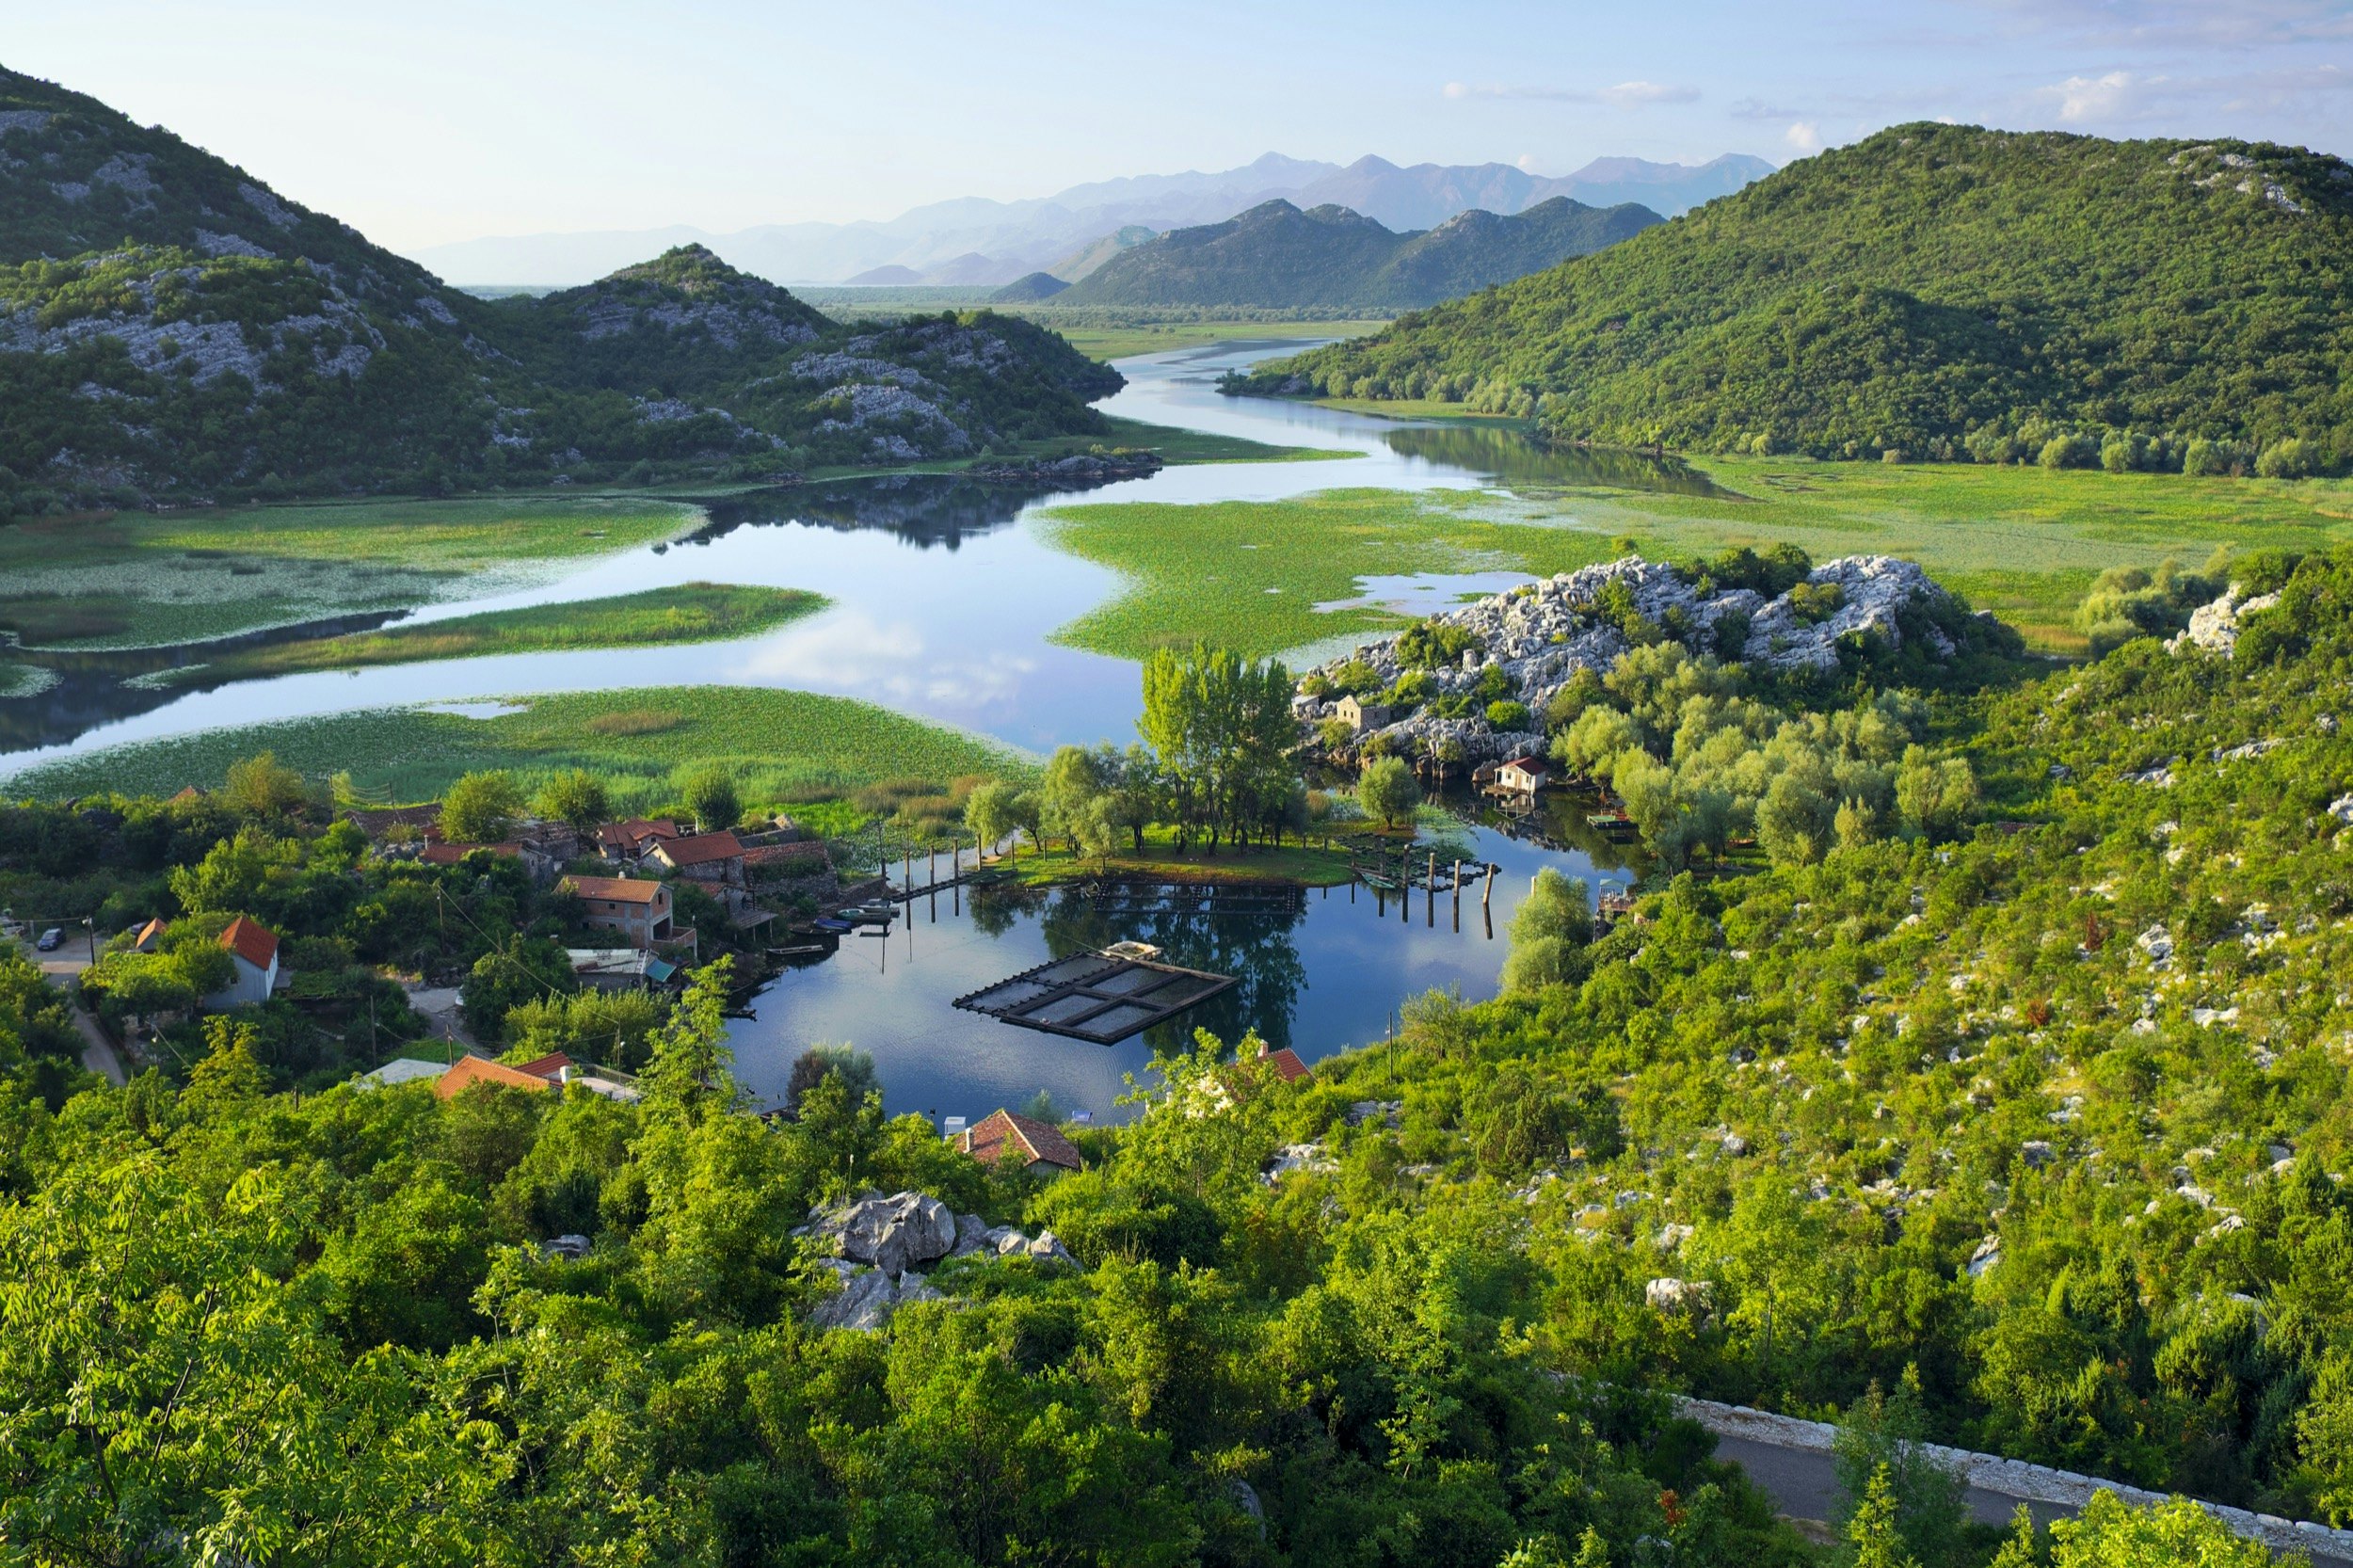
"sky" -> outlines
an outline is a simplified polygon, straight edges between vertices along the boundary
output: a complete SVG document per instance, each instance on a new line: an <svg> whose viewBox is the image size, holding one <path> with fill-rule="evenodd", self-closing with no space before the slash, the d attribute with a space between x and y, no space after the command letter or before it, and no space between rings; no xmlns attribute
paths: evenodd
<svg viewBox="0 0 2353 1568"><path fill-rule="evenodd" d="M143 122L161 123L395 249L488 235L691 225L719 233L761 223L888 217L915 204L961 196L1030 198L1098 178L1243 165L1267 151L1345 163L1369 152L1401 164L1509 162L1553 176L1607 154L1686 162L1742 152L1781 163L1904 120L1925 119L2113 136L2236 136L2353 154L2353 0L1814 0L1637 6L1511 0L1123 3L752 3L748 0L332 3L0 0L0 63L101 97Z"/></svg>

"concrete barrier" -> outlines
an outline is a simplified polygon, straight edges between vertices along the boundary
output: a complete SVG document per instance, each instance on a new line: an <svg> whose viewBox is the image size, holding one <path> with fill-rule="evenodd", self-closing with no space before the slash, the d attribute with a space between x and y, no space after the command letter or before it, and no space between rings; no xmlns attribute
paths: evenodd
<svg viewBox="0 0 2353 1568"><path fill-rule="evenodd" d="M2137 1506L2166 1501L2168 1495L2033 1464L1933 1445L1923 1446L1933 1459L1959 1474L1971 1487L2029 1503L2078 1512L2097 1491L2111 1491L2122 1500ZM1719 1436L1740 1439L1769 1448L1830 1454L1836 1429L1832 1425L1705 1400L1678 1399L1679 1412ZM2236 1533L2279 1551L2298 1551L2353 1563L2353 1530L2338 1529L2309 1521L2291 1522L2281 1517L2199 1500L2199 1505Z"/></svg>

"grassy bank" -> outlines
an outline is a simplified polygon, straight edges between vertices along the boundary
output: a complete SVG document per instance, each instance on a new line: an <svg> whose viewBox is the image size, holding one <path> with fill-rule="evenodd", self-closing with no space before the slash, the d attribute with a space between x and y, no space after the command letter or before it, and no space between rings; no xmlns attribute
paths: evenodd
<svg viewBox="0 0 2353 1568"><path fill-rule="evenodd" d="M182 683L279 675L297 672L549 650L690 644L747 636L820 610L829 602L817 593L760 586L694 583L625 596L499 611L351 635L239 649L209 663L174 672Z"/></svg>
<svg viewBox="0 0 2353 1568"><path fill-rule="evenodd" d="M1830 464L1751 458L1700 464L1730 495L1691 496L1617 488L1516 487L1513 496L1345 490L1275 503L1066 506L1050 515L1050 536L1062 547L1124 573L1129 587L1119 599L1060 630L1057 640L1129 658L1199 636L1259 654L1396 625L1400 616L1369 607L1317 613L1314 604L1355 599L1360 576L1508 569L1545 575L1608 558L1622 536L1655 557L1684 558L1737 545L1794 541L1818 559L1865 552L1907 556L2020 629L2038 649L2078 652L2073 608L2101 568L2181 556L2195 564L2220 543L2241 549L2320 546L2353 535L2353 486L2342 481L2275 482L1974 466Z"/></svg>
<svg viewBox="0 0 2353 1568"><path fill-rule="evenodd" d="M1082 857L1061 844L1007 857L1000 863L1027 886L1052 886L1104 877L1235 884L1273 883L1314 887L1341 886L1351 881L1349 839L1329 840L1319 835L1312 846L1288 842L1281 847L1238 850L1227 844L1212 856L1198 843L1187 854L1177 854L1172 830L1157 826L1147 831L1145 848L1141 854L1125 850L1102 858Z"/></svg>
<svg viewBox="0 0 2353 1568"><path fill-rule="evenodd" d="M166 646L345 614L406 608L536 581L579 559L675 536L700 520L696 508L672 499L601 495L278 505L217 511L41 520L0 529L0 624L26 647Z"/></svg>
<svg viewBox="0 0 2353 1568"><path fill-rule="evenodd" d="M512 698L512 711L483 718L417 707L346 712L173 737L57 760L5 780L7 794L54 798L100 790L170 794L185 785L216 786L234 760L265 749L313 778L348 771L356 790L390 800L432 800L462 772L503 767L529 776L580 766L608 777L627 806L634 789L648 800L666 796L669 777L680 764L716 760L732 767L746 800L816 799L902 776L945 779L977 773L1026 777L1035 761L993 742L908 718L856 700L760 688L665 687Z"/></svg>

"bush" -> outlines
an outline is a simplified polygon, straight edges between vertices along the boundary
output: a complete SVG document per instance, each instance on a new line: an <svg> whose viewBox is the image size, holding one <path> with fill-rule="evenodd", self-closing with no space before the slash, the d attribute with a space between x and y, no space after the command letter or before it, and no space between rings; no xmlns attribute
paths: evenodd
<svg viewBox="0 0 2353 1568"><path fill-rule="evenodd" d="M2305 478L2314 472L2315 465L2311 449L2303 440L2291 438L2275 442L2265 448L2256 460L2255 471L2258 477L2277 479Z"/></svg>
<svg viewBox="0 0 2353 1568"><path fill-rule="evenodd" d="M1380 757L1368 763L1360 776L1357 788L1358 801L1365 812L1388 826L1410 819L1422 801L1422 792L1417 780L1402 760L1395 757Z"/></svg>
<svg viewBox="0 0 2353 1568"><path fill-rule="evenodd" d="M1485 716L1489 724L1498 730L1514 731L1528 729L1530 719L1529 711L1524 703L1512 699L1503 699L1489 703L1485 711Z"/></svg>

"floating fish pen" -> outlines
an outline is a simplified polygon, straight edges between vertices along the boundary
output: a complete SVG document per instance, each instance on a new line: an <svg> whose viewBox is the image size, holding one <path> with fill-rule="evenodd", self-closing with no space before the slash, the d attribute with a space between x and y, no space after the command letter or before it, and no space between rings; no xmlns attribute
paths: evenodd
<svg viewBox="0 0 2353 1568"><path fill-rule="evenodd" d="M1074 954L1019 973L984 989L955 999L952 1005L1010 1024L1110 1046L1184 1012L1238 984L1234 977L1190 969L1123 953L1128 943L1117 951Z"/></svg>

